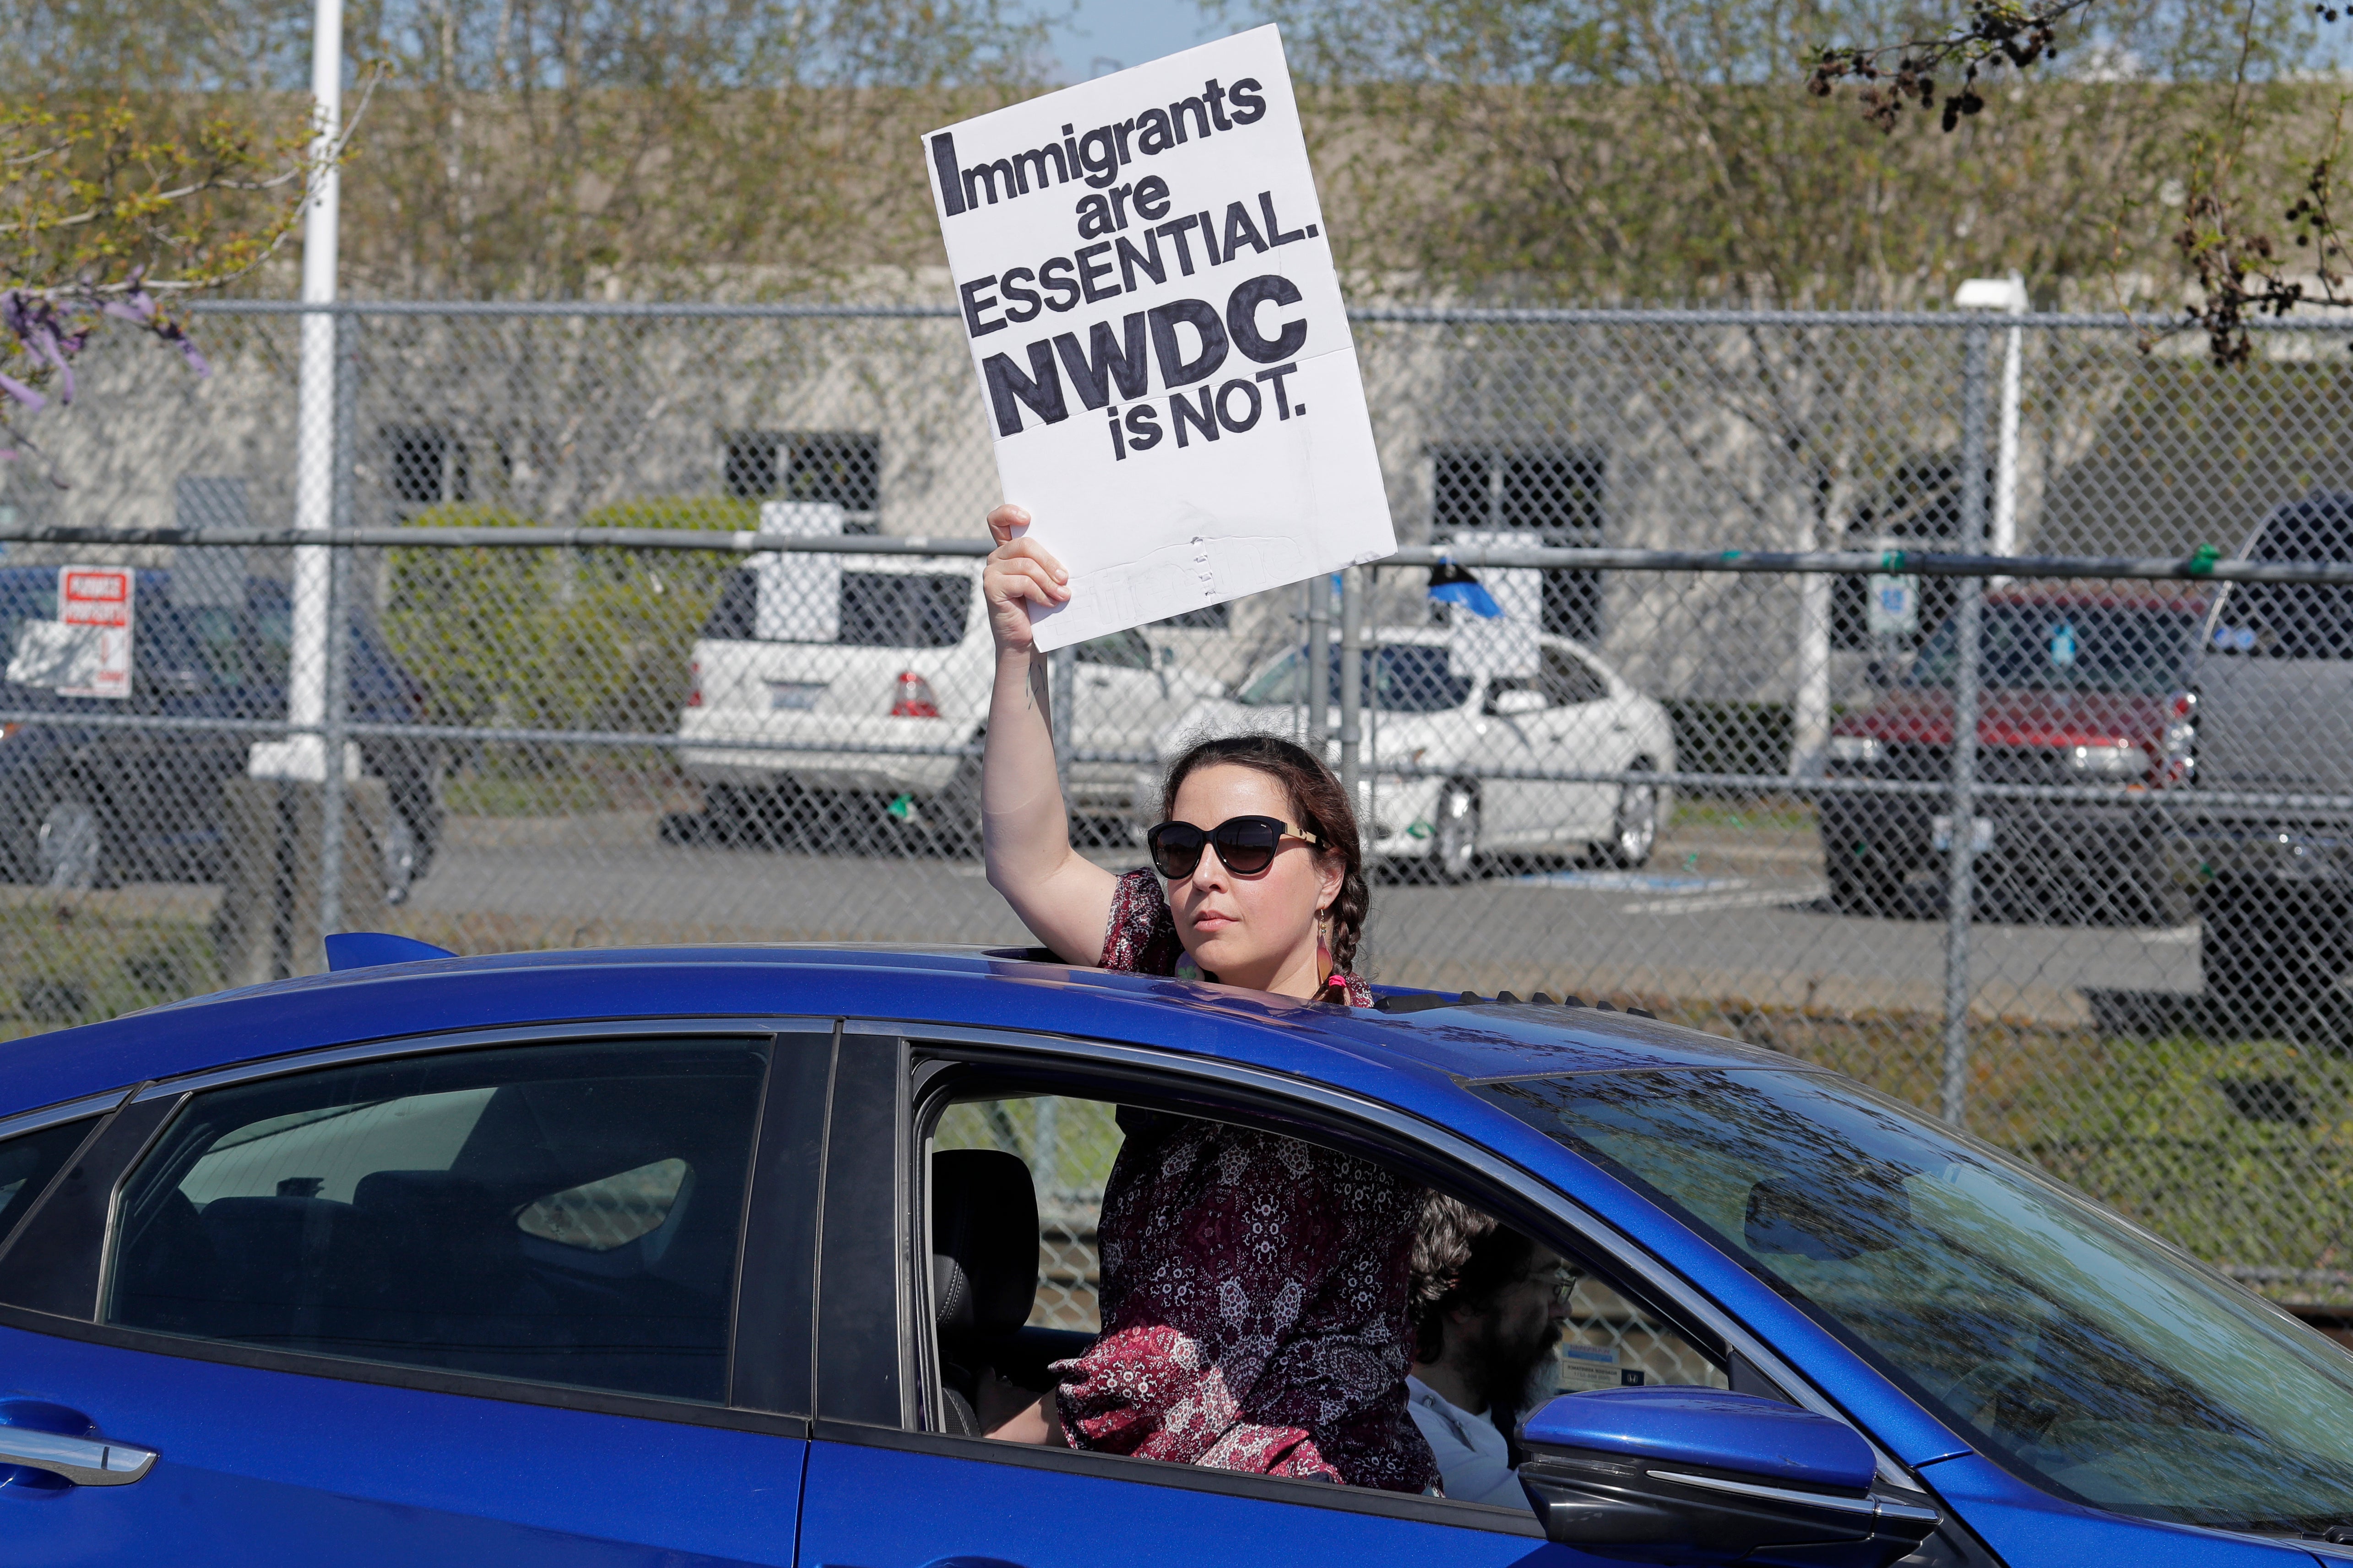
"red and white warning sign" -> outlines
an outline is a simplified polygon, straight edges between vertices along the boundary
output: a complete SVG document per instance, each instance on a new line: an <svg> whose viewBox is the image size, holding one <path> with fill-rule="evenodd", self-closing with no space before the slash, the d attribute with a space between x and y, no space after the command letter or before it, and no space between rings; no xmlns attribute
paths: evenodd
<svg viewBox="0 0 2353 1568"><path fill-rule="evenodd" d="M80 637L95 646L95 658L74 670L74 684L58 686L59 695L120 699L130 696L132 669L134 574L132 568L66 565L59 569L58 618L65 626L86 628Z"/></svg>

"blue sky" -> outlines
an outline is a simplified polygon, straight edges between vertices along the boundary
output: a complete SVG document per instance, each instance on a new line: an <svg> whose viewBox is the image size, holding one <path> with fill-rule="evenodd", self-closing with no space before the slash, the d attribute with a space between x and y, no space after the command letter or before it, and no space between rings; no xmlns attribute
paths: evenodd
<svg viewBox="0 0 2353 1568"><path fill-rule="evenodd" d="M1076 81L1142 63L1218 37L1242 20L1248 7L1233 6L1235 22L1215 22L1195 0L1082 0L1076 16L1055 28L1053 43L1065 81Z"/></svg>

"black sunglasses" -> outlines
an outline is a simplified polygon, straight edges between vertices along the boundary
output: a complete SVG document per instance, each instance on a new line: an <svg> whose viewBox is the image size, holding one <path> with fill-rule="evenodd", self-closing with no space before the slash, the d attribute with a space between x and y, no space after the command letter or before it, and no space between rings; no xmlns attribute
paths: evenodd
<svg viewBox="0 0 2353 1568"><path fill-rule="evenodd" d="M1214 844L1222 865L1237 876L1254 876L1268 869L1286 836L1320 847L1321 838L1288 822L1259 815L1233 817L1208 830L1183 822L1164 822L1148 829L1147 840L1154 867L1165 879L1180 879L1193 875L1205 846Z"/></svg>

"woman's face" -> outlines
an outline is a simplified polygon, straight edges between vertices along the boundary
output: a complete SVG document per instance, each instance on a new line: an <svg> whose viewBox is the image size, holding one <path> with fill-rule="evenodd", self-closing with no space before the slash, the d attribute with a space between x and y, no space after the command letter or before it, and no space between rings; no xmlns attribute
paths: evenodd
<svg viewBox="0 0 2353 1568"><path fill-rule="evenodd" d="M1191 876L1168 882L1168 900L1181 942L1200 968L1223 983L1303 996L1314 994L1323 980L1316 961L1317 914L1338 892L1342 875L1337 857L1321 857L1303 840L1286 837L1269 868L1254 877L1239 877L1227 868L1213 845L1205 848ZM1235 816L1260 815L1297 825L1298 816L1282 784L1258 769L1218 763L1187 774L1174 799L1172 818L1208 830Z"/></svg>

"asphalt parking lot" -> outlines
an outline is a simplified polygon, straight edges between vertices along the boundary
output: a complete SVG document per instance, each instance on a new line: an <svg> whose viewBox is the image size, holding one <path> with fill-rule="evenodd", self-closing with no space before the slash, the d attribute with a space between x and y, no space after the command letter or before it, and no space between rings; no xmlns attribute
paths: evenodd
<svg viewBox="0 0 2353 1568"><path fill-rule="evenodd" d="M1380 885L1366 943L1376 975L1397 983L1734 999L1762 1005L1936 1012L1942 1007L1945 929L1937 920L1852 919L1827 909L1812 836L1699 826L1670 832L1648 868L1632 873L1571 867L1495 868L1476 883L1456 887ZM972 862L925 856L816 854L661 845L649 815L613 814L557 819L455 818L445 850L400 920L404 926L453 921L481 946L713 940L1024 943L1028 936ZM2200 989L2197 931L1984 925L1973 930L1972 975L1979 1010L2054 1026L2087 1020L2086 990L2194 994ZM1122 868L1140 862L1140 852L1110 850L1099 858Z"/></svg>

